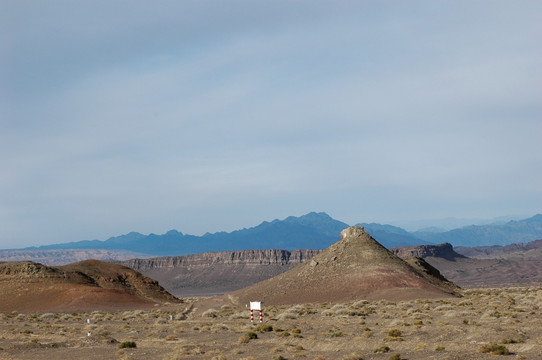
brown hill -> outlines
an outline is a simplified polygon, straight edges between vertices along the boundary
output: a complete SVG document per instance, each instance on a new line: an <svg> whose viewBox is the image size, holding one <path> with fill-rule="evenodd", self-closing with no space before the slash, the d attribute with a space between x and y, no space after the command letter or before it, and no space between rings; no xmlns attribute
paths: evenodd
<svg viewBox="0 0 542 360"><path fill-rule="evenodd" d="M397 300L423 298L438 298L455 296L453 289L444 285L438 280L429 278L389 251L375 240L361 227L351 227L341 232L341 240L293 269L272 278L253 285L247 288L227 294L227 298L240 305L245 304L252 300L259 300L269 305L323 302L344 302L362 299L384 299Z"/></svg>
<svg viewBox="0 0 542 360"><path fill-rule="evenodd" d="M19 311L23 312L42 311L80 311L129 309L151 307L158 303L175 302L180 301L170 294L155 281L129 268L120 265L94 260L86 260L81 262L57 267L51 267L27 261L23 262L0 262L0 311Z"/></svg>

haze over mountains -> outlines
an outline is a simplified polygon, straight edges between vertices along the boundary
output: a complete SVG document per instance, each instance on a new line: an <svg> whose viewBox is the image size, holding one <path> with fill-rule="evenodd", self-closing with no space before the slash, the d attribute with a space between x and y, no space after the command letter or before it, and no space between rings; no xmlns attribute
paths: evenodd
<svg viewBox="0 0 542 360"><path fill-rule="evenodd" d="M156 256L166 256L194 254L219 251L231 251L251 249L282 249L287 250L310 249L325 249L338 240L338 234L350 225L332 218L324 212L312 212L298 217L291 216L282 220L264 221L259 226L228 232L207 233L201 236L190 235L174 230L161 235L153 234L145 235L133 232L103 241L96 240L82 241L28 248L32 250L61 249L92 249L125 250ZM360 223L371 235L387 248L428 244L450 243L455 246L482 246L505 245L542 239L542 215L538 214L527 219L490 225L474 225L443 232L409 232L401 228L390 225Z"/></svg>

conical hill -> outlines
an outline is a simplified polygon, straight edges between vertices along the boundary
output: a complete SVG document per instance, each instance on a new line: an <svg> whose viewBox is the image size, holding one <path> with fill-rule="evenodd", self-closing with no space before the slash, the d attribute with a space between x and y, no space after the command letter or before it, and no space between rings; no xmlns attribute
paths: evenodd
<svg viewBox="0 0 542 360"><path fill-rule="evenodd" d="M268 305L327 302L344 302L362 299L373 300L378 299L401 300L424 298L439 298L455 296L453 288L433 278L428 277L389 251L369 235L362 226L345 228L341 233L341 240L334 244L311 259L288 271L277 276L226 295L237 304L245 304L251 301L262 301Z"/></svg>

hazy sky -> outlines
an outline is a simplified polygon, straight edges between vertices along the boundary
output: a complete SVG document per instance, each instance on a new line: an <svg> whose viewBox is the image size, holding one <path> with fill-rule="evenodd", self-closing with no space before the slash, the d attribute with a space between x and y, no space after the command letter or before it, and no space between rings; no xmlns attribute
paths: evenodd
<svg viewBox="0 0 542 360"><path fill-rule="evenodd" d="M542 213L542 1L532 1L95 1L0 1L0 249L88 239L104 239L132 231L162 233L173 228L192 235L254 226L263 221L320 210L350 224L372 221L399 225L407 220L452 217L488 217Z"/></svg>

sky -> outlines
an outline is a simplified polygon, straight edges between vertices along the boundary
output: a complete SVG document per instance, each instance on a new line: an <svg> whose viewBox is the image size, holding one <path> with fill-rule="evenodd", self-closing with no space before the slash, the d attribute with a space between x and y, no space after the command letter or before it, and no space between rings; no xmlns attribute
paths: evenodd
<svg viewBox="0 0 542 360"><path fill-rule="evenodd" d="M195 235L255 226L262 222L321 210L346 223L375 222L399 225L422 219L483 218L520 215L531 216L542 211L542 1L368 1L252 1L0 0L0 249L94 239L102 240L132 231L160 234L172 229Z"/></svg>

